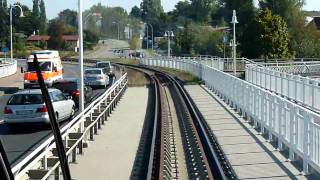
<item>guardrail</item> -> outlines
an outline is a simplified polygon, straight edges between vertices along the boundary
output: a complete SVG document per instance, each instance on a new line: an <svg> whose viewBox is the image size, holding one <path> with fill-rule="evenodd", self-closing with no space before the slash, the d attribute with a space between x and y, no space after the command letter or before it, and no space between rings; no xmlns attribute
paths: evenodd
<svg viewBox="0 0 320 180"><path fill-rule="evenodd" d="M277 95L271 92L212 67L196 62L189 62L181 61L177 62L173 60L162 61L155 59L141 59L140 63L145 65L158 66L188 71L204 80L206 86L232 107L249 121L252 122L253 126L259 128L263 134L267 133L270 141L277 140L278 151L288 147L289 153L289 160L293 161L300 157L303 161L303 172L306 174L310 173L310 167L320 172L320 124L320 115L310 110Z"/></svg>
<svg viewBox="0 0 320 180"><path fill-rule="evenodd" d="M6 62L4 59L0 59L1 63L0 64L0 78L6 77L14 74L17 72L17 61L15 60L11 61L10 59L10 61L6 60Z"/></svg>
<svg viewBox="0 0 320 180"><path fill-rule="evenodd" d="M87 107L60 130L63 139L65 143L66 151L68 156L72 155L72 161L75 162L78 148L81 155L83 151L83 145L88 139L93 140L93 135L97 133L97 129L100 128L120 99L121 96L124 92L127 86L128 78L126 73L118 80L102 95L95 100ZM19 179L27 174L28 174L31 179L46 179L53 173L57 176L59 176L59 165L60 163L57 157L50 155L51 154L55 155L55 142L52 134L48 139L41 144L35 149L30 154L17 164L12 167L12 171L16 179ZM38 169L33 169L38 165Z"/></svg>
<svg viewBox="0 0 320 180"><path fill-rule="evenodd" d="M286 73L263 67L259 67L254 65L248 65L246 69L246 81L261 87L270 91L281 95L315 111L320 112L320 81L306 77Z"/></svg>
<svg viewBox="0 0 320 180"><path fill-rule="evenodd" d="M300 61L302 62L295 62L277 63L264 63L261 65L268 67L268 68L283 72L297 74L319 73L320 69L320 61L314 61L306 62Z"/></svg>

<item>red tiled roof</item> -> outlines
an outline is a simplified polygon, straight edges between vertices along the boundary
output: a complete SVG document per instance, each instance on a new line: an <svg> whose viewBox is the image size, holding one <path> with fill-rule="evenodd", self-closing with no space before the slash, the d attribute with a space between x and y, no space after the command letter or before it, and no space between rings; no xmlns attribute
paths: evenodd
<svg viewBox="0 0 320 180"><path fill-rule="evenodd" d="M48 41L50 38L50 36L46 35L32 35L28 37L27 40L28 41ZM77 41L78 39L78 35L63 35L63 39L66 41Z"/></svg>
<svg viewBox="0 0 320 180"><path fill-rule="evenodd" d="M50 38L50 36L46 35L39 35L41 36L37 35L32 35L28 37L27 40L28 41L42 41L40 40L48 41Z"/></svg>
<svg viewBox="0 0 320 180"><path fill-rule="evenodd" d="M64 35L63 38L64 40L69 41L78 41L78 35Z"/></svg>

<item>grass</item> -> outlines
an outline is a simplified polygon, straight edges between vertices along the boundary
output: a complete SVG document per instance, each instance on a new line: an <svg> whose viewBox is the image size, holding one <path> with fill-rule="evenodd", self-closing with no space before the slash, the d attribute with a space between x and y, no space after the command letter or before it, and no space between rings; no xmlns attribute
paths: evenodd
<svg viewBox="0 0 320 180"><path fill-rule="evenodd" d="M202 81L197 77L188 72L174 69L168 68L156 68L158 69L173 75L177 77L181 80L186 84L200 84Z"/></svg>

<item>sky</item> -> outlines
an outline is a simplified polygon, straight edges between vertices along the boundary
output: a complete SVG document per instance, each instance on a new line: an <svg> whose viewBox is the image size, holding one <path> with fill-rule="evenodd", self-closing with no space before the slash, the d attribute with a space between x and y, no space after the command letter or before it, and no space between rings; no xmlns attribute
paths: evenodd
<svg viewBox="0 0 320 180"><path fill-rule="evenodd" d="M78 0L45 0L47 15L48 19L51 19L56 17L59 12L67 8L77 10L78 4ZM89 9L91 6L100 2L104 5L112 7L116 6L120 6L126 9L128 13L130 12L132 7L135 5L139 6L142 0L83 0L84 4L83 5L85 9ZM306 10L315 10L320 11L320 0L306 0L306 4L304 8ZM166 12L172 10L177 2L179 2L179 0L161 0L162 4L163 7ZM32 10L32 0L8 0L9 3L16 2L22 2L20 3L25 4L31 8Z"/></svg>

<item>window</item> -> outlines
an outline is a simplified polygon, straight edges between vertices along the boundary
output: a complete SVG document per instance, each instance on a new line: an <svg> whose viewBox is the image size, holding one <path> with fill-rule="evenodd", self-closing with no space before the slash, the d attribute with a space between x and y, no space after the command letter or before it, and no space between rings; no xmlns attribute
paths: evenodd
<svg viewBox="0 0 320 180"><path fill-rule="evenodd" d="M50 62L39 62L39 64L41 71L51 71L52 63ZM32 71L36 71L34 66L33 63L34 62L28 62L27 65L28 68L27 69L28 72Z"/></svg>
<svg viewBox="0 0 320 180"><path fill-rule="evenodd" d="M53 101L55 102L65 100L66 98L61 92L57 91L53 91L52 93Z"/></svg>
<svg viewBox="0 0 320 180"><path fill-rule="evenodd" d="M41 94L16 94L18 95L13 95L9 100L7 104L10 105L19 105L36 104L43 104L44 102L43 98Z"/></svg>
<svg viewBox="0 0 320 180"><path fill-rule="evenodd" d="M100 75L101 74L101 70L96 70L90 69L92 70L88 69L90 70L85 70L85 74L96 74Z"/></svg>

